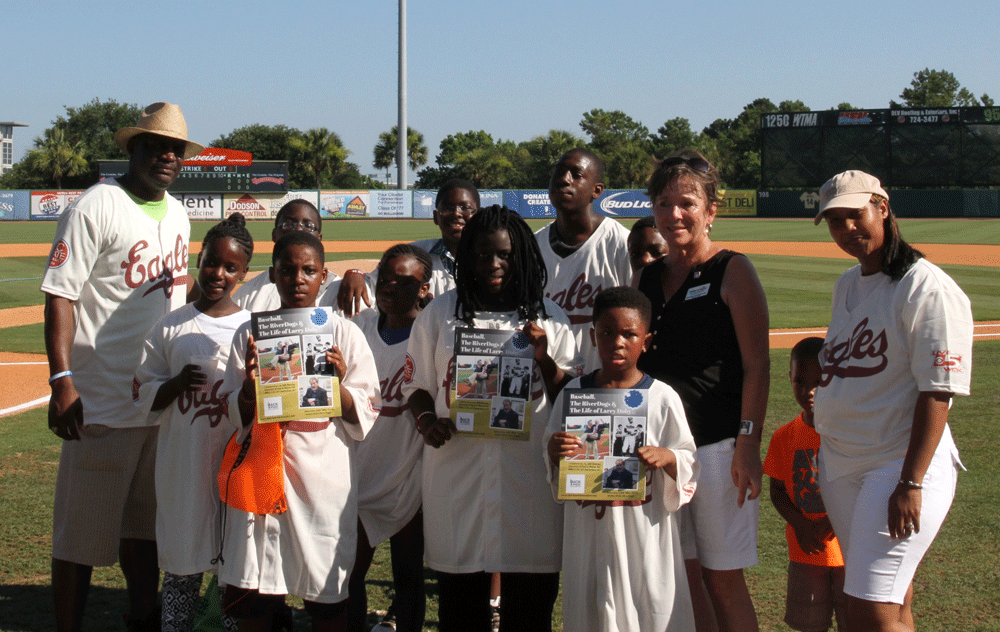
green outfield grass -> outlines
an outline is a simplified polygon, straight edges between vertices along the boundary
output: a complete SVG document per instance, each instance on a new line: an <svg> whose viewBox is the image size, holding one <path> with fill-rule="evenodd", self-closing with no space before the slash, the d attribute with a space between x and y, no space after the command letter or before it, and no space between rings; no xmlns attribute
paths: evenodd
<svg viewBox="0 0 1000 632"><path fill-rule="evenodd" d="M800 241L829 242L830 238L825 226L815 226L810 219L768 219L719 217L713 227L713 239L724 241ZM1000 245L1000 221L988 219L900 219L899 224L906 239L913 243L971 244ZM389 240L412 241L440 236L438 230L429 220L343 220L334 222L328 220L324 225L324 240ZM0 222L0 243L51 243L55 232L56 221L31 221L27 222ZM274 222L267 220L253 220L249 224L254 239L269 241ZM194 221L192 225L192 241L200 241L215 221ZM528 224L536 231L551 220L528 220ZM620 220L626 227L631 227L636 218L624 218Z"/></svg>
<svg viewBox="0 0 1000 632"><path fill-rule="evenodd" d="M812 326L826 323L832 286L837 277L852 264L847 260L751 255L769 298L772 327ZM713 238L722 241L808 241L829 242L826 230L803 220L762 220L739 218L723 218L714 223ZM1000 244L1000 221L982 220L915 220L901 220L904 233L912 243ZM436 237L440 234L434 223L424 220L345 220L326 223L325 240L362 241L374 240L403 242ZM0 260L0 306L11 307L37 304L42 301L38 288L45 261L45 257L14 257ZM942 266L962 287L973 302L974 315L977 320L1000 319L1000 293L996 289L995 268L960 266ZM0 222L0 243L47 243L53 239L55 222ZM249 225L256 242L269 242L273 224L268 221L252 221ZM349 253L328 253L326 261L352 259L379 259L380 250ZM192 224L192 241L200 242L214 222L199 221ZM270 263L267 254L258 253L251 262L251 270L265 270ZM532 220L528 222L534 230L544 225L548 220ZM197 264L193 255L188 262L192 268ZM633 219L622 221L627 226L631 226Z"/></svg>
<svg viewBox="0 0 1000 632"><path fill-rule="evenodd" d="M996 485L994 417L1000 402L1000 341L976 342L972 397L956 399L950 422L967 471L960 475L957 496L949 516L916 576L914 606L918 629L955 632L1000 632L1000 614L996 609L997 586L1000 582L1000 567L996 559L998 489ZM60 442L46 429L43 408L0 420L0 531L0 632L53 629L49 581L51 510ZM759 566L747 571L748 580L764 632L782 631L787 558L782 521L769 502L766 490L762 497L759 528ZM118 568L96 569L84 629L95 630L119 630L121 613L126 607L124 581ZM772 350L771 390L762 455L766 453L767 441L775 429L799 413L787 383L788 350ZM386 609L392 594L388 546L379 547L368 579L369 609ZM432 573L428 572L428 630L437 630L437 592ZM296 610L296 630L308 630L307 616ZM561 602L557 604L556 629L561 629Z"/></svg>

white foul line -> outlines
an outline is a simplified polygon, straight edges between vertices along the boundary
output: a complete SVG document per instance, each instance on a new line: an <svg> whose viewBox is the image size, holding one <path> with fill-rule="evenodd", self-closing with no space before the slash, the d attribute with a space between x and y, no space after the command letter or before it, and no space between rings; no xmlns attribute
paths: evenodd
<svg viewBox="0 0 1000 632"><path fill-rule="evenodd" d="M47 395L32 401L4 409L0 409L0 416L4 416L18 412L27 409L43 405L48 402L51 396Z"/></svg>

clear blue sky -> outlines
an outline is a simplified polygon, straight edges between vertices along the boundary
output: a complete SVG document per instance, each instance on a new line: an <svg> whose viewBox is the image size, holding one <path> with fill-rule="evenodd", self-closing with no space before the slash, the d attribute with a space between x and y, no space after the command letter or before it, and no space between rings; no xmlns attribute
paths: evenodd
<svg viewBox="0 0 1000 632"><path fill-rule="evenodd" d="M923 67L948 70L978 96L985 92L1000 100L995 41L1000 5L996 0L925 1L856 3L632 0L608 1L510 0L499 2L440 0L408 1L409 125L425 134L431 163L445 135L482 128L497 138L523 141L556 128L579 134L582 114L594 108L620 109L654 131L669 118L686 116L697 131L719 118L735 118L754 98L799 99L812 109L827 109L845 101L863 108L885 108ZM96 97L143 105L164 99L182 105L192 139L205 144L245 124L284 124L301 129L323 126L339 133L363 173L371 173L372 149L380 133L395 124L397 116L397 1L391 0L160 2L110 0L99 3L6 0L2 9L6 50L0 105L0 119L30 124L14 132L16 160L65 107L81 105Z"/></svg>

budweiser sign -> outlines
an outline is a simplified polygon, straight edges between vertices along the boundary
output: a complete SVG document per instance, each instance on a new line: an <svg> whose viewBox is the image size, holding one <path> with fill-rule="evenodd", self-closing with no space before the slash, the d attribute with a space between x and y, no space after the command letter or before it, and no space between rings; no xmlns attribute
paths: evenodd
<svg viewBox="0 0 1000 632"><path fill-rule="evenodd" d="M199 154L190 158L184 160L185 166L205 165L230 166L247 166L252 165L252 153L238 150L221 148L213 148L209 147Z"/></svg>

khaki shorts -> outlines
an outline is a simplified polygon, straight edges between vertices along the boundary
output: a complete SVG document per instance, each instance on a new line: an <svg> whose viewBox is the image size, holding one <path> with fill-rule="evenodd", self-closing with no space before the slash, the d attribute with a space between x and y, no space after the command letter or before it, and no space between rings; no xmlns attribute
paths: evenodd
<svg viewBox="0 0 1000 632"><path fill-rule="evenodd" d="M819 566L790 561L788 569L785 621L790 627L801 632L823 632L830 629L832 618L836 613L837 630L846 630L847 597L843 591L845 574L843 566Z"/></svg>
<svg viewBox="0 0 1000 632"><path fill-rule="evenodd" d="M118 553L121 539L155 540L155 462L158 426L112 428L97 424L82 427L80 441L63 441L55 493L52 557L56 559L89 566L109 566L118 561Z"/></svg>

